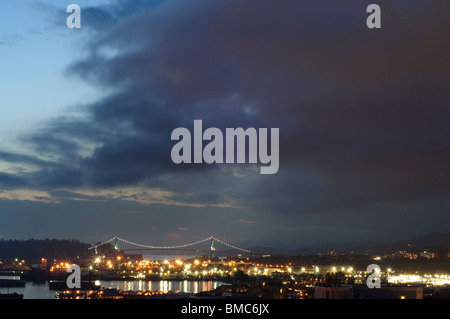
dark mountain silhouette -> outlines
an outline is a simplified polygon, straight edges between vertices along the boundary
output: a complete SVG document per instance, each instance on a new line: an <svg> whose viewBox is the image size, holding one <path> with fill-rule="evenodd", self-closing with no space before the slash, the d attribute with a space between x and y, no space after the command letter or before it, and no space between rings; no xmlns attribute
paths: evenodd
<svg viewBox="0 0 450 319"><path fill-rule="evenodd" d="M406 240L394 242L350 242L346 243L340 242L330 242L315 246L300 247L296 249L286 250L276 249L264 247L256 247L251 249L252 251L272 254L309 255L325 254L333 252L337 254L369 254L369 255L394 253L395 251L404 250L412 252L419 252L427 250L441 251L450 249L450 232L435 232L416 237L410 240Z"/></svg>

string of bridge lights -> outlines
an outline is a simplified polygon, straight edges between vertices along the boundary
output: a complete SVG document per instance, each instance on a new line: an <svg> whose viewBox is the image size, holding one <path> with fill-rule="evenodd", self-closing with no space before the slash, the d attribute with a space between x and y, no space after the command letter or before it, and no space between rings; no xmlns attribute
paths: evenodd
<svg viewBox="0 0 450 319"><path fill-rule="evenodd" d="M173 249L184 248L196 245L207 241L214 240L218 242L231 248L249 253L252 253L252 251L232 245L228 243L222 241L218 239L213 236L194 242L186 244L171 246L159 246L147 245L134 242L133 242L116 236L106 241L88 248L89 249L96 249L99 247L109 243L115 240L119 240L125 243L143 248L154 249L159 249L164 250Z"/></svg>
<svg viewBox="0 0 450 319"><path fill-rule="evenodd" d="M214 237L211 237L218 242L234 249L239 250L250 253L252 253L252 251L246 249L240 248L235 246L222 241Z"/></svg>

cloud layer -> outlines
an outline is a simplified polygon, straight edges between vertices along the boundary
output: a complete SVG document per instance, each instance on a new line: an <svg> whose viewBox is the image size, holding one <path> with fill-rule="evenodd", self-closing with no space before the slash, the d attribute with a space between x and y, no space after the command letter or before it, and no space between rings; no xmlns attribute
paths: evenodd
<svg viewBox="0 0 450 319"><path fill-rule="evenodd" d="M83 8L83 30L86 34L84 57L70 65L66 71L108 92L104 98L83 107L84 117L67 115L50 121L46 127L23 138L24 143L36 156L0 152L0 160L10 163L20 163L32 169L0 173L0 184L5 192L2 198L28 200L48 198L17 196L18 192L25 189L51 193L54 200L65 193L66 198L87 200L97 198L132 201L145 205L158 204L192 207L218 207L244 211L248 216L234 218L235 222L247 227L261 227L259 238L264 238L263 232L286 230L286 240L299 238L298 233L302 232L312 236L322 229L330 228L330 235L371 233L390 234L400 226L412 234L422 234L420 217L431 214L438 221L448 220L448 198L450 186L450 108L449 83L450 65L448 61L450 26L448 1L435 1L431 4L418 1L379 2L383 10L382 30L369 30L365 25L367 3L351 1L257 1L195 1L119 1L114 6ZM225 127L280 127L280 171L274 176L260 176L256 168L248 165L175 165L170 161L171 131L180 126L192 128L194 119L202 119L205 126ZM391 216L392 225L378 220L368 226L374 215ZM289 229L289 220L303 224ZM405 215L415 222L403 224Z"/></svg>

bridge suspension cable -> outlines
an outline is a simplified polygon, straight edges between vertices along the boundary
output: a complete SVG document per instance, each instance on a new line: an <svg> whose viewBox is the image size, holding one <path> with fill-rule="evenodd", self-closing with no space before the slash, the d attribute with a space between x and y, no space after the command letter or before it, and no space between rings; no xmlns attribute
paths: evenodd
<svg viewBox="0 0 450 319"><path fill-rule="evenodd" d="M231 248L249 253L253 253L252 251L232 245L222 241L218 239L213 236L194 242L186 244L171 246L158 246L148 245L137 243L127 240L123 239L119 237L116 236L106 241L99 244L97 244L91 247L88 248L91 249L95 249L101 246L111 242L115 240L119 240L125 243L143 248L150 249L156 249L165 250L183 248L196 245L213 239L218 242Z"/></svg>
<svg viewBox="0 0 450 319"><path fill-rule="evenodd" d="M242 248L237 247L235 246L222 241L214 237L214 239L218 242L234 249L243 251L249 253L253 253L252 251Z"/></svg>
<svg viewBox="0 0 450 319"><path fill-rule="evenodd" d="M172 249L183 248L195 245L211 240L212 236L211 237L200 240L196 242L185 244L173 246L158 246L146 245L133 242L117 237L117 239L129 244L137 246L144 248L155 249L162 249L160 250L168 249Z"/></svg>
<svg viewBox="0 0 450 319"><path fill-rule="evenodd" d="M93 246L88 248L89 250L92 249L97 248L106 244L116 239L118 237L114 237L106 241L99 244L97 244Z"/></svg>

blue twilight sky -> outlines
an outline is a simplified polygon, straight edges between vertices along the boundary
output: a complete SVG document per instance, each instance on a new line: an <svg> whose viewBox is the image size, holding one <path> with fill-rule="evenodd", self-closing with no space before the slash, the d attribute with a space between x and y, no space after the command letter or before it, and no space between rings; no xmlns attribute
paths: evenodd
<svg viewBox="0 0 450 319"><path fill-rule="evenodd" d="M0 62L2 90L0 104L4 107L0 108L1 132L2 141L12 148L18 147L14 141L18 134L29 131L30 128L36 128L49 118L59 115L79 103L84 103L97 97L99 93L96 89L78 79L70 78L64 74L66 66L80 54L79 42L82 32L70 32L65 25L66 16L65 11L68 1L25 1L3 1L0 28ZM107 1L79 1L79 5L100 5Z"/></svg>
<svg viewBox="0 0 450 319"><path fill-rule="evenodd" d="M377 1L382 9L382 29L372 30L366 27L368 1L190 0L38 1L2 1L0 13L0 238L75 238L93 243L117 236L141 243L168 245L192 242L212 235L244 247L263 246L293 248L333 241L386 241L407 239L427 233L449 231L450 156L449 21L450 6L447 0L417 1ZM180 126L192 129L194 119L202 119L204 127L280 128L280 170L274 175L259 175L259 165L175 165L171 160L171 131ZM71 2L81 6L82 29L68 29L66 8Z"/></svg>

